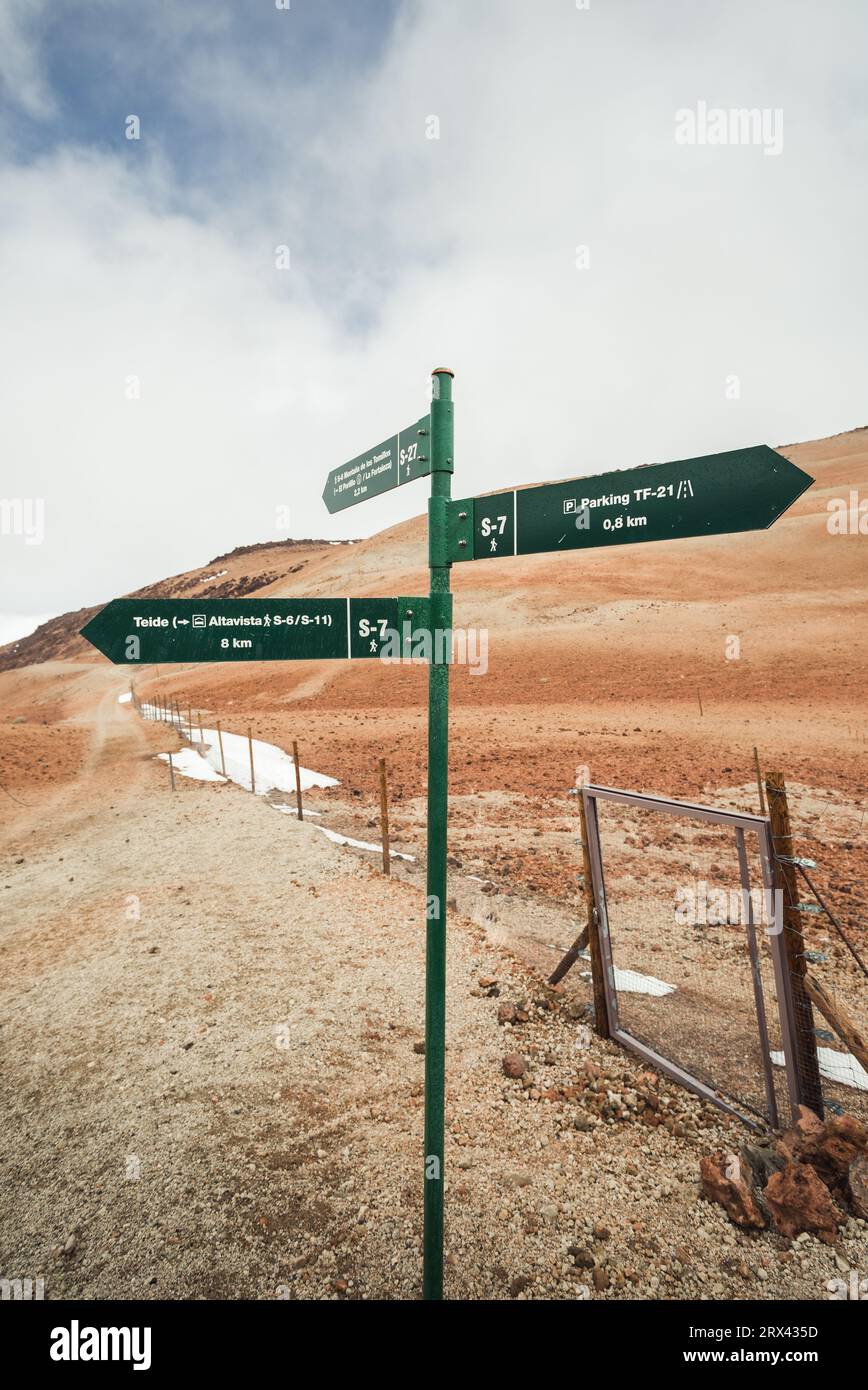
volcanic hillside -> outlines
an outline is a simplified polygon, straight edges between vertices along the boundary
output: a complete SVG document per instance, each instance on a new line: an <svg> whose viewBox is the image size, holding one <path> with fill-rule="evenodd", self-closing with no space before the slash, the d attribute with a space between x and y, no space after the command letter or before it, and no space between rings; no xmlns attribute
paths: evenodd
<svg viewBox="0 0 868 1390"><path fill-rule="evenodd" d="M629 673L630 690L638 680L665 681L673 694L697 654L696 640L719 648L715 687L734 685L745 694L744 678L766 680L771 662L783 661L784 698L810 674L834 680L838 689L857 684L866 599L864 537L829 535L827 504L831 498L848 499L851 488L868 495L868 428L813 442L779 447L781 453L816 478L815 485L768 531L454 566L455 626L489 629L492 669L521 652L520 670L510 670L510 685L544 679L567 692L576 676L575 662L542 658L539 647L580 655L584 695L590 679L618 684L616 669ZM426 591L426 521L422 515L358 542L299 540L241 546L199 568L136 590L135 596L163 597L316 596L414 593ZM49 620L28 637L0 649L0 671L55 660L103 660L77 633L98 609L89 607ZM723 661L723 635L741 636L743 647L740 659ZM329 673L328 682L355 679L349 667L336 664Z"/></svg>

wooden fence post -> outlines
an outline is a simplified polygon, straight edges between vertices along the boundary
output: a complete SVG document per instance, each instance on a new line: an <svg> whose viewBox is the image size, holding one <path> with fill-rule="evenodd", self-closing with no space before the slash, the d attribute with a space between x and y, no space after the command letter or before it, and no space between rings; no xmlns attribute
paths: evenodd
<svg viewBox="0 0 868 1390"><path fill-rule="evenodd" d="M222 775L226 777L226 772L222 733L220 721L218 720L216 725L217 729L220 754Z"/></svg>
<svg viewBox="0 0 868 1390"><path fill-rule="evenodd" d="M385 875L390 875L390 863L391 859L390 846L388 803L387 771L385 758L381 757L379 763L380 799L383 868Z"/></svg>
<svg viewBox="0 0 868 1390"><path fill-rule="evenodd" d="M254 754L253 749L252 731L249 726L248 732L249 752L251 780L251 791L255 794Z"/></svg>
<svg viewBox="0 0 868 1390"><path fill-rule="evenodd" d="M756 776L760 805L760 813L764 818L766 815L766 807L758 750L756 746L753 747Z"/></svg>
<svg viewBox="0 0 868 1390"><path fill-rule="evenodd" d="M598 1035L605 1038L609 1037L608 1015L604 977L604 965L599 934L599 923L594 899L586 814L583 795L579 789L579 805L583 866L583 885L588 916L587 921L588 943L590 952L595 1028Z"/></svg>
<svg viewBox="0 0 868 1390"><path fill-rule="evenodd" d="M176 790L174 769L172 752L170 752L168 756L170 775L171 787L174 792Z"/></svg>
<svg viewBox="0 0 868 1390"><path fill-rule="evenodd" d="M301 779L297 741L293 740L293 758L295 777L298 821L303 821L303 809Z"/></svg>
<svg viewBox="0 0 868 1390"><path fill-rule="evenodd" d="M204 747L204 736L201 716L201 712L197 712L197 717L199 729L200 739L199 741L201 746Z"/></svg>
<svg viewBox="0 0 868 1390"><path fill-rule="evenodd" d="M833 998L819 981L809 973L806 973L804 984L807 993L813 1005L817 1007L841 1039L863 1068L868 1072L868 1040L838 1002Z"/></svg>
<svg viewBox="0 0 868 1390"><path fill-rule="evenodd" d="M798 908L799 895L792 835L785 781L781 771L768 772L765 783L775 862L775 884L782 894L782 937L794 1011L797 1079L800 1101L823 1118L823 1098L817 1051L813 1011L805 981L807 973L801 918Z"/></svg>

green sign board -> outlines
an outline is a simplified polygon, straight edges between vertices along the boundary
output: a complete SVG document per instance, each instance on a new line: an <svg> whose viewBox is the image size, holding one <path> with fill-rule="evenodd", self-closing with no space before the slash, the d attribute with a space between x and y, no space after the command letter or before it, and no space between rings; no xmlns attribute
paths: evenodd
<svg viewBox="0 0 868 1390"><path fill-rule="evenodd" d="M623 470L450 503L450 558L454 561L571 550L768 528L811 484L814 479L766 445L702 457Z"/></svg>
<svg viewBox="0 0 868 1390"><path fill-rule="evenodd" d="M81 635L115 664L136 664L376 658L380 656L384 642L389 641L387 653L395 654L396 639L388 634L401 633L427 611L427 598L253 598L249 599L120 599L109 603L81 631Z"/></svg>
<svg viewBox="0 0 868 1390"><path fill-rule="evenodd" d="M323 499L329 512L334 513L429 474L431 470L429 441L430 437L430 417L426 415L409 427L329 473L323 493Z"/></svg>

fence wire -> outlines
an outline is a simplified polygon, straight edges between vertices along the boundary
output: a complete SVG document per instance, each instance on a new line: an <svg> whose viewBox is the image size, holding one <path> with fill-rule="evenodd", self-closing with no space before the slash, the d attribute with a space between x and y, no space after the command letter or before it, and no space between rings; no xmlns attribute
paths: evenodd
<svg viewBox="0 0 868 1390"><path fill-rule="evenodd" d="M597 801L597 810L615 988L621 1029L713 1090L740 1110L769 1124L789 1117L788 1096L782 1044L768 928L774 925L773 904L763 890L762 865L757 834L744 831L744 844L752 895L745 900L735 832L731 826L691 819L674 811ZM763 1046L762 1029L767 1029L768 1050Z"/></svg>

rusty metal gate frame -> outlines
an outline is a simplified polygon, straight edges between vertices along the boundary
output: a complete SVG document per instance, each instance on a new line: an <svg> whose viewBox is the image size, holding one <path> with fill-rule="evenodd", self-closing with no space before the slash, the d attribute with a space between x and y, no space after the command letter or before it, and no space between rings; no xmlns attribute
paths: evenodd
<svg viewBox="0 0 868 1390"><path fill-rule="evenodd" d="M679 1084L757 1130L763 1125L721 1094L624 1030L620 1025L605 888L605 880L596 803L601 800L675 814L732 828L735 834L742 889L746 912L746 928L770 1127L780 1127L767 1027L767 1020L745 842L745 830L757 834L764 889L772 894L776 884L771 826L768 819L655 796L647 796L586 783L582 790L589 844L592 883L602 961L605 1002L610 1037ZM775 897L774 930L769 934L789 1101L794 1118L800 1099L797 1064L795 1011L783 944L781 914Z"/></svg>

